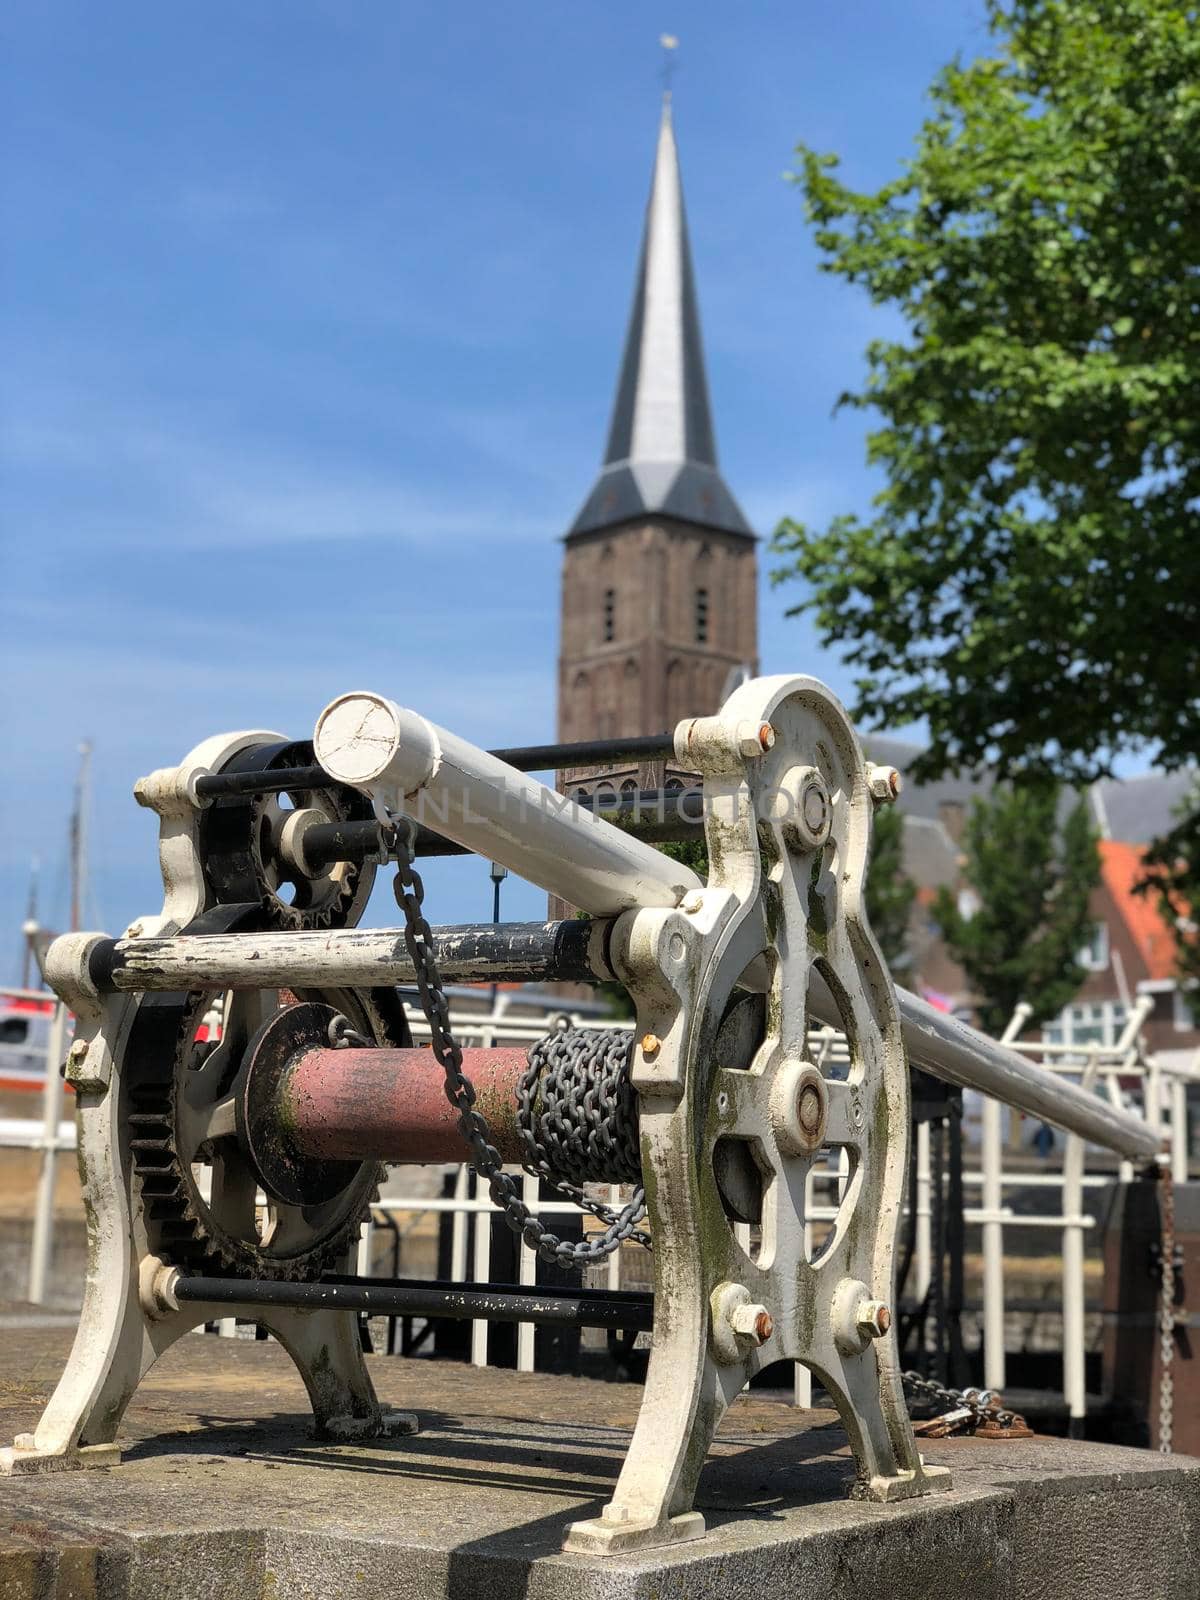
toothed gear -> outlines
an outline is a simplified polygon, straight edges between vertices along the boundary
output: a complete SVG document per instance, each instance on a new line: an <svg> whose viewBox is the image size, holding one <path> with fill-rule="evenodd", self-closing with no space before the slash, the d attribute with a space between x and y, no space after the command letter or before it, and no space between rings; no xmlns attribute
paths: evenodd
<svg viewBox="0 0 1200 1600"><path fill-rule="evenodd" d="M284 860L279 847L282 828L292 811L282 802L290 800L295 808L317 810L331 823L371 819L371 804L358 792L331 781L322 787L275 794L221 797L203 812L200 827L205 876L214 901L219 904L250 903L259 908L258 924L265 929L288 931L339 928L356 925L370 895L376 870L375 862L340 862L311 877ZM260 772L313 765L312 743L300 741L259 745L242 751L221 769L223 773Z"/></svg>
<svg viewBox="0 0 1200 1600"><path fill-rule="evenodd" d="M288 1280L312 1279L339 1263L355 1243L372 1201L378 1198L382 1168L374 1162L363 1163L346 1186L325 1203L292 1206L271 1201L267 1237L257 1230L254 1196L258 1181L229 1127L210 1141L196 1136L205 1119L230 1093L247 1039L257 1023L244 995L224 1007L225 1033L219 1045L206 1052L201 1037L206 1012L224 996L197 992L142 996L126 1046L123 1077L132 1164L143 1201L142 1213L149 1252L182 1269ZM412 1040L395 990L335 990L296 996L331 1005L348 1017L353 1027L381 1044L407 1045ZM212 1162L212 1199L203 1198L192 1166L206 1153ZM243 1231L232 1231L229 1212L241 1205Z"/></svg>

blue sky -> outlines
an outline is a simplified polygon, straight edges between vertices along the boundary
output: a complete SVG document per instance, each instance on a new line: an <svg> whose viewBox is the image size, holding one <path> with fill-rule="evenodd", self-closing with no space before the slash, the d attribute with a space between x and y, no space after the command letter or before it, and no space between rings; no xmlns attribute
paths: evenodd
<svg viewBox="0 0 1200 1600"><path fill-rule="evenodd" d="M324 702L349 687L376 687L485 745L552 737L560 538L597 470L626 317L658 116L659 32L680 36L675 106L721 461L728 480L762 535L786 513L816 522L868 500L861 417L830 414L839 389L859 381L866 339L886 325L861 296L820 274L797 192L783 181L798 140L841 152L850 182L881 183L908 153L936 67L987 46L979 0L866 0L845 6L695 3L662 11L612 0L338 4L307 0L179 5L10 0L0 21L3 234L2 339L3 734L9 775L0 812L0 980L14 977L30 856L42 855L45 919L65 917L64 839L78 739L95 740L92 915L111 931L160 904L152 818L132 804L131 782L216 730L261 726L303 737ZM763 581L761 622L764 669L814 671L845 692L846 674ZM487 917L491 889L480 863L455 862L430 872L434 920ZM505 914L539 916L544 897L510 884Z"/></svg>

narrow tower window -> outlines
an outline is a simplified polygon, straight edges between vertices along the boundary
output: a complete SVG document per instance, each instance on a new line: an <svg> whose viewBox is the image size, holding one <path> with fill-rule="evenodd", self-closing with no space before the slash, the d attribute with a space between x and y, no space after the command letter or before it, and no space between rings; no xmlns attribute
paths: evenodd
<svg viewBox="0 0 1200 1600"><path fill-rule="evenodd" d="M605 589L603 599L603 640L608 643L615 639L615 602L616 598L614 589Z"/></svg>
<svg viewBox="0 0 1200 1600"><path fill-rule="evenodd" d="M709 638L709 597L708 588L700 587L695 590L695 609L694 613L695 635L695 642L702 644L707 643Z"/></svg>

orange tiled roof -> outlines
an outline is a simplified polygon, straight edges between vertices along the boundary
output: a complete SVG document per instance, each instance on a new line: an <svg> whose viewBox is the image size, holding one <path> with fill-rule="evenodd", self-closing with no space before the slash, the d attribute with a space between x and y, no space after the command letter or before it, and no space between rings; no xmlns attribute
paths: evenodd
<svg viewBox="0 0 1200 1600"><path fill-rule="evenodd" d="M1162 915L1156 895L1133 892L1145 873L1144 847L1113 840L1099 840L1102 880L1112 896L1131 936L1142 954L1150 978L1163 979L1175 976L1175 937Z"/></svg>

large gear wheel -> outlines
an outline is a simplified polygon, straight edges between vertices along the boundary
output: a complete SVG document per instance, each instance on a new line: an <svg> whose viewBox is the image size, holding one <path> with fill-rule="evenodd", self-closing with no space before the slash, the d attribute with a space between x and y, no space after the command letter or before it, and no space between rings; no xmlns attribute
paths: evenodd
<svg viewBox="0 0 1200 1600"><path fill-rule="evenodd" d="M311 1204L287 1204L270 1198L263 1215L255 1203L259 1179L238 1141L232 1091L247 1043L276 1005L275 993L143 995L128 1038L123 1076L131 1159L143 1202L142 1213L149 1252L186 1270L278 1279L313 1279L339 1262L354 1243L377 1188L381 1170L374 1161L361 1163L334 1195ZM382 1044L405 1045L411 1041L402 1006L393 990L341 990L309 995L343 1013L355 1029ZM200 1176L206 1166L212 1177L206 1194Z"/></svg>
<svg viewBox="0 0 1200 1600"><path fill-rule="evenodd" d="M362 794L330 780L323 787L249 796L223 796L205 810L200 821L201 848L207 883L215 903L255 905L258 926L284 931L315 930L355 926L370 896L376 869L375 862L338 862L312 877L287 860L282 847L284 828L297 810L314 811L327 823L370 820L371 805ZM258 744L240 752L220 770L224 773L257 772L311 766L315 758L310 741Z"/></svg>

